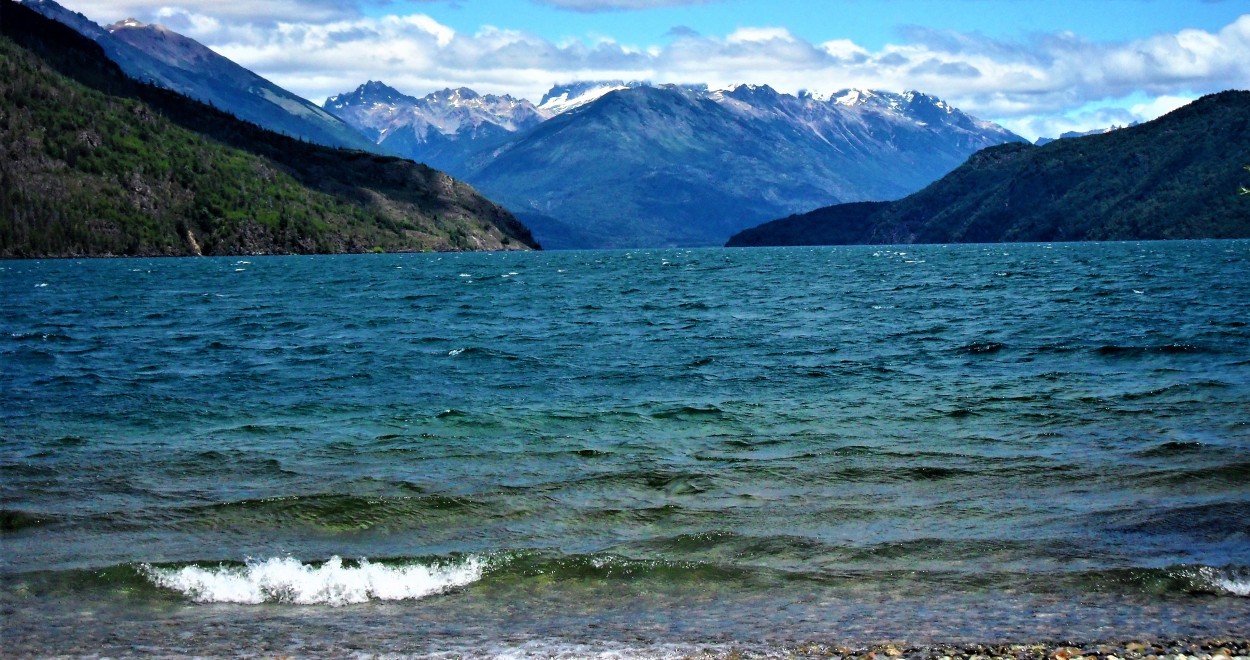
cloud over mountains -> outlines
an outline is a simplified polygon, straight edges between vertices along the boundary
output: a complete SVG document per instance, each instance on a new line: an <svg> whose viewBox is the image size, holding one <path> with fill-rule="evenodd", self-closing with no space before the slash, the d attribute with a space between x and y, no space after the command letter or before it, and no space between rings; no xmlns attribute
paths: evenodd
<svg viewBox="0 0 1250 660"><path fill-rule="evenodd" d="M126 13L170 26L281 85L315 101L354 87L364 80L381 79L406 92L420 94L445 87L467 86L479 91L536 99L554 83L582 79L644 79L656 82L727 84L742 82L767 84L786 92L847 88L917 89L940 96L976 116L1000 121L1025 135L1077 129L1090 122L1126 123L1201 94L1231 88L1250 88L1250 12L1215 31L1187 29L1120 43L1094 42L1070 32L1037 34L1010 42L981 35L910 26L894 42L873 50L845 38L815 44L780 26L744 26L726 34L710 35L677 26L657 44L622 44L609 37L571 38L559 41L505 27L486 26L473 33L459 32L425 14L365 16L365 7L387 9L386 0L274 0L264 3L241 3L234 0L199 0L191 10L165 0L83 0L66 4L93 17ZM637 9L702 3L698 0L532 0L537 3L582 12Z"/></svg>

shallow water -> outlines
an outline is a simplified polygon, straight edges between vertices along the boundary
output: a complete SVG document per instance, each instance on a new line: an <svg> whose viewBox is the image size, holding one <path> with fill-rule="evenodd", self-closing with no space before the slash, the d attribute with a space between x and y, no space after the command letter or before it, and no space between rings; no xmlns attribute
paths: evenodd
<svg viewBox="0 0 1250 660"><path fill-rule="evenodd" d="M668 647L700 644L1094 638L1246 633L1250 602L1250 241L942 246L0 262L0 401L4 421L0 458L0 596L5 632L19 650L264 648L275 652L370 648L406 652Z"/></svg>

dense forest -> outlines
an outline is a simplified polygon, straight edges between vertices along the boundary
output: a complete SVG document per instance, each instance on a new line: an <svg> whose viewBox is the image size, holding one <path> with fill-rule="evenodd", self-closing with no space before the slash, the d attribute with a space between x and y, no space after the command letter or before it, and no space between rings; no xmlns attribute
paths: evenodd
<svg viewBox="0 0 1250 660"><path fill-rule="evenodd" d="M1041 147L1014 143L983 149L950 174L913 195L894 202L859 205L837 205L775 221L742 232L730 239L729 246L1034 241L1128 240L1250 237L1250 203L1237 193L1250 183L1243 161L1250 152L1250 91L1227 91L1202 98L1155 121L1098 135L1054 141Z"/></svg>
<svg viewBox="0 0 1250 660"><path fill-rule="evenodd" d="M510 214L446 174L406 160L319 146L269 132L180 95L126 78L93 41L10 0L0 0L0 257L118 255L234 254L497 249L537 248L528 230Z"/></svg>

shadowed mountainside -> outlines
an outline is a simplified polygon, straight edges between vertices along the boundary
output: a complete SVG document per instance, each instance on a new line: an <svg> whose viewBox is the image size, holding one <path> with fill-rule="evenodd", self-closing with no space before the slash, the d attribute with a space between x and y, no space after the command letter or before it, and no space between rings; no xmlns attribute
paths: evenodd
<svg viewBox="0 0 1250 660"><path fill-rule="evenodd" d="M104 52L129 76L143 82L150 82L210 105L272 131L324 145L383 153L382 149L343 121L313 104L213 51L196 41L158 25L146 25L127 19L105 28L51 0L23 0L24 5L47 17L65 24L100 45Z"/></svg>
<svg viewBox="0 0 1250 660"><path fill-rule="evenodd" d="M99 46L68 27L8 0L0 2L0 256L43 256L229 254L498 249L525 249L536 246L529 232L511 214L445 174L407 160L323 147L273 133L170 91L133 81L106 57Z"/></svg>
<svg viewBox="0 0 1250 660"><path fill-rule="evenodd" d="M739 233L728 241L728 246L1119 240L1250 237L1250 205L1236 194L1247 178L1242 166L1250 149L1250 91L1228 91L1207 96L1154 121L1104 134L1055 141L1040 147L1014 143L988 148L974 155L961 167L921 191L897 201L870 205L836 205L778 220Z"/></svg>

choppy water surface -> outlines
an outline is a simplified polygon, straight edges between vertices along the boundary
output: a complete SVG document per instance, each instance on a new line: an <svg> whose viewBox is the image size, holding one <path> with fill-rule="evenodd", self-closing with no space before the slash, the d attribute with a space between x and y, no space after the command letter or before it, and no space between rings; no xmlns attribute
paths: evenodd
<svg viewBox="0 0 1250 660"><path fill-rule="evenodd" d="M548 653L560 649L681 649L700 644L1104 638L1246 633L1250 603L1250 242L1086 244L13 262L1 263L0 603L5 637L19 653L90 649L179 652L223 650Z"/></svg>

